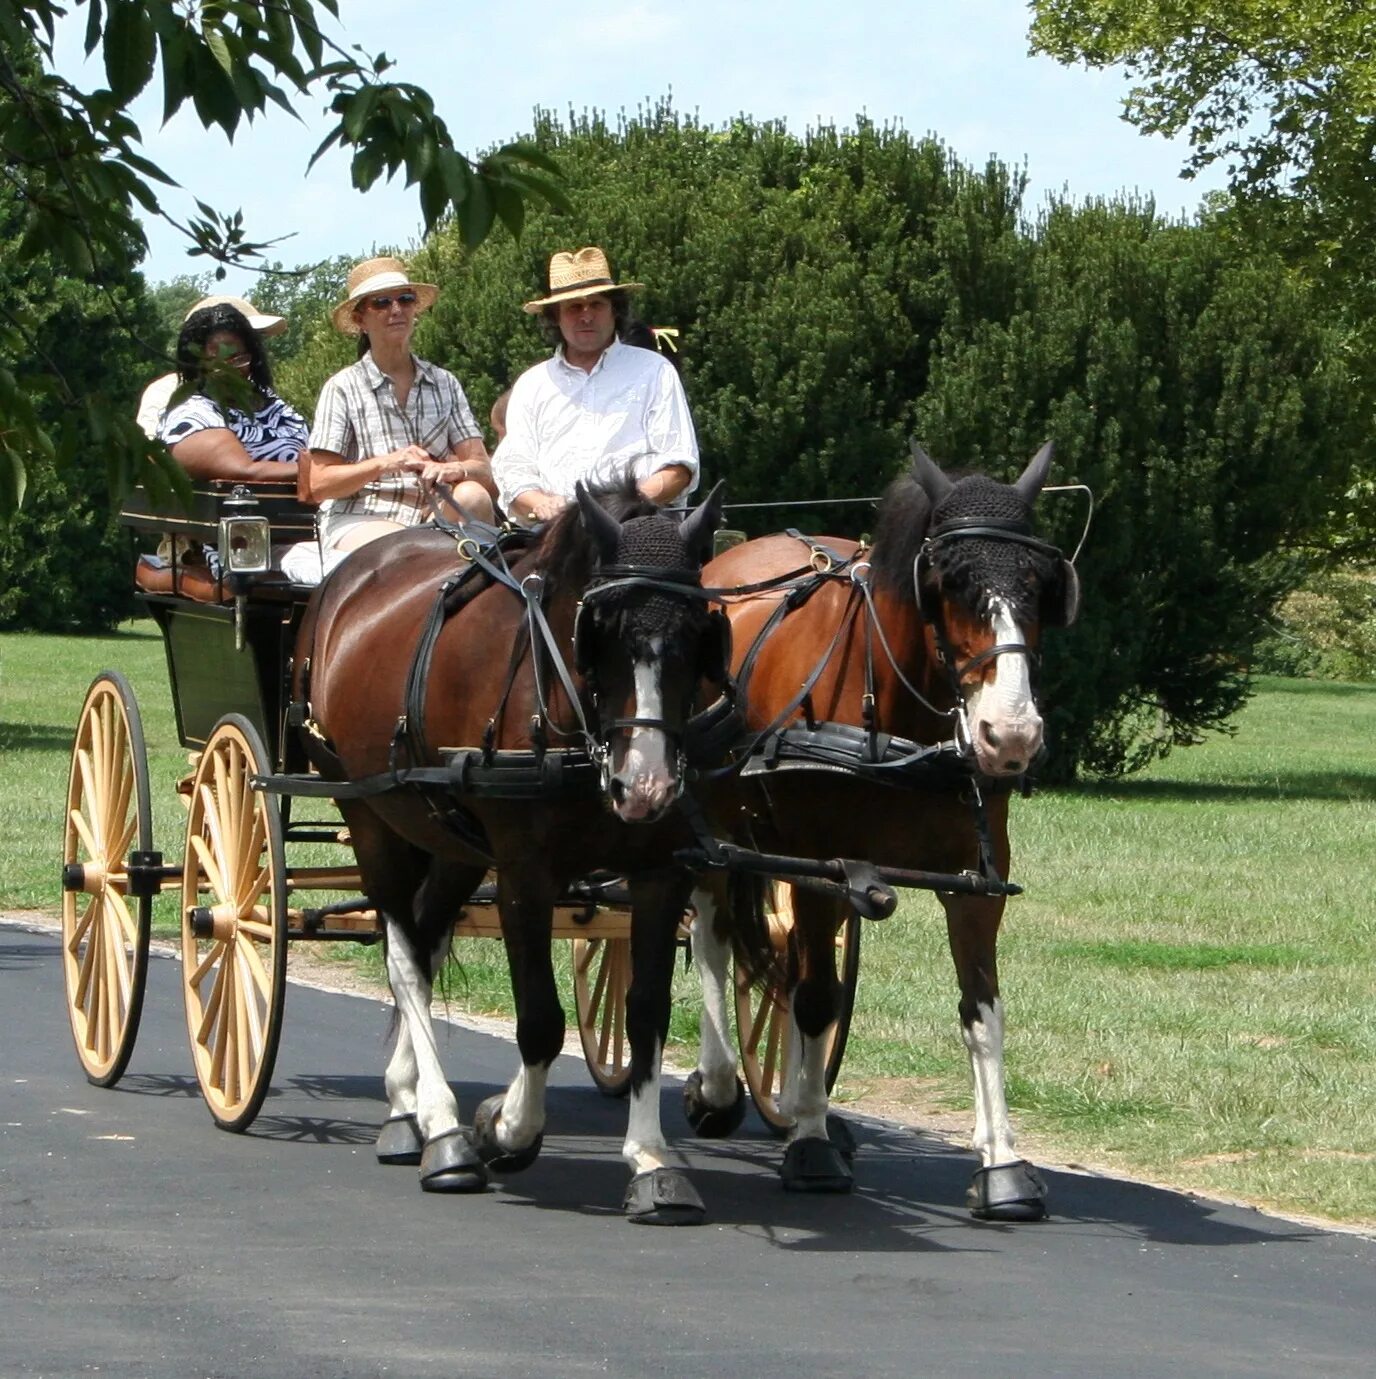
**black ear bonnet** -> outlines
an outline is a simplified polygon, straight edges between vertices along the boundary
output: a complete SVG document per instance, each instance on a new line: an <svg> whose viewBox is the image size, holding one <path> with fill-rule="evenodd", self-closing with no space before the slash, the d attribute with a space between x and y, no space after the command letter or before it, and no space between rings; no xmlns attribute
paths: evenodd
<svg viewBox="0 0 1376 1379"><path fill-rule="evenodd" d="M1065 626L1074 620L1079 604L1079 579L1071 563L1033 536L1030 505L1015 488L981 475L969 475L957 481L935 506L917 581L919 607L925 621L937 622L943 595L976 617L988 618L992 599L1004 599L1021 628L1036 624ZM963 528L977 528L984 522L1008 531L1008 539L995 534L955 536Z"/></svg>
<svg viewBox="0 0 1376 1379"><path fill-rule="evenodd" d="M710 675L710 668L724 655L727 666L730 658L729 626L723 614L709 613L701 601L676 592L632 585L597 594L595 582L587 599L579 605L574 628L575 668L585 677L592 669L596 637L613 637L624 646L633 660L648 660L651 655L651 643L657 640L668 650L693 641L701 643L696 654L686 655L690 663L704 662L704 672ZM695 585L700 582L698 553L689 551L677 519L662 512L628 520L621 527L614 565L601 568L601 577L610 580L633 573L662 577L670 583ZM721 649L723 635L727 640L724 654Z"/></svg>

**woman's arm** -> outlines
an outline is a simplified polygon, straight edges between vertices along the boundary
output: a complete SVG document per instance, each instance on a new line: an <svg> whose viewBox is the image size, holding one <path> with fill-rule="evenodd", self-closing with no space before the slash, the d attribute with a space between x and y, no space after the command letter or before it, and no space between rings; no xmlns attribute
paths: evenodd
<svg viewBox="0 0 1376 1379"><path fill-rule="evenodd" d="M299 494L303 501L319 503L327 500L352 496L374 480L402 473L422 472L425 465L433 462L422 447L411 445L397 451L349 462L341 454L315 449L308 450L305 468L305 481Z"/></svg>
<svg viewBox="0 0 1376 1379"><path fill-rule="evenodd" d="M497 489L484 443L479 437L458 442L448 457L442 460L432 460L421 472L422 480L427 483L442 482L452 486L465 481L476 482L496 501Z"/></svg>
<svg viewBox="0 0 1376 1379"><path fill-rule="evenodd" d="M297 479L298 466L296 462L252 460L239 439L228 427L201 429L171 445L168 451L192 478L202 480L222 479L231 480L291 482Z"/></svg>

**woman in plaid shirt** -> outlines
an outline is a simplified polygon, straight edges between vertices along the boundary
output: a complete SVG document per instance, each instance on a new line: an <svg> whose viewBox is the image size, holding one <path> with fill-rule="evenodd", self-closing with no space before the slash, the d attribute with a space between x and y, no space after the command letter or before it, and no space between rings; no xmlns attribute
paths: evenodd
<svg viewBox="0 0 1376 1379"><path fill-rule="evenodd" d="M359 361L328 379L321 392L311 433L305 496L322 507L321 538L327 572L348 552L380 536L429 519L433 486L440 482L450 487L453 501L439 503L446 516L492 521L495 489L481 432L458 380L447 371L416 357L409 347L417 318L439 296L436 286L412 281L400 260L386 257L366 260L350 270L347 297L332 313L335 328L360 337Z"/></svg>

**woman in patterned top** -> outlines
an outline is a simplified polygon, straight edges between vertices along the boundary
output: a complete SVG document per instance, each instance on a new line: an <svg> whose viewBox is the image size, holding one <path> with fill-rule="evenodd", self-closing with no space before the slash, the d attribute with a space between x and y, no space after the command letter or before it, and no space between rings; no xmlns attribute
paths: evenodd
<svg viewBox="0 0 1376 1379"><path fill-rule="evenodd" d="M331 318L339 331L359 337L359 361L328 379L320 395L311 432L305 496L322 504L321 538L327 571L342 555L378 537L428 520L436 484L448 485L453 500L439 504L446 516L492 521L495 488L480 431L459 381L449 372L414 356L410 346L417 318L439 296L436 286L411 280L401 260L383 256L359 263L349 273L346 299L336 307Z"/></svg>
<svg viewBox="0 0 1376 1379"><path fill-rule="evenodd" d="M275 393L262 341L243 315L232 306L221 304L192 312L184 324L176 345L179 383L196 388L189 397L167 410L158 433L176 460L193 478L291 481L297 478L297 460L309 437L305 420ZM208 379L216 370L235 369L246 386L231 390L249 409L218 401L205 390Z"/></svg>

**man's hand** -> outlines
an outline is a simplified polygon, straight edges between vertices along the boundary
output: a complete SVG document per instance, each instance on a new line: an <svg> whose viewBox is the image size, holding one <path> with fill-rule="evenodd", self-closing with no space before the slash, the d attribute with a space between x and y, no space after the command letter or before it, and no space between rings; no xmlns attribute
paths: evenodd
<svg viewBox="0 0 1376 1379"><path fill-rule="evenodd" d="M533 524L547 522L557 516L567 505L570 500L538 490L529 490L516 497L514 504L519 516Z"/></svg>

